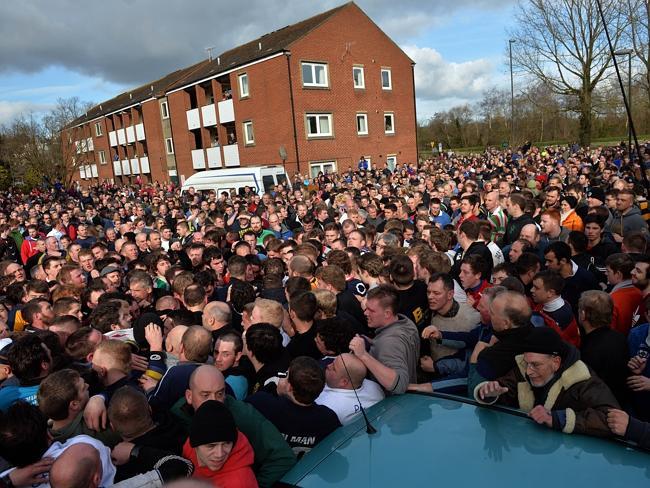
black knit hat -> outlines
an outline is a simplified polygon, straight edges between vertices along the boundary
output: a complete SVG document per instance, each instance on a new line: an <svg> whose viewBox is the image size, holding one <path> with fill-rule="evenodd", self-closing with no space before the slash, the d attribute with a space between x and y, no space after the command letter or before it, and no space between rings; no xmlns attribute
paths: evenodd
<svg viewBox="0 0 650 488"><path fill-rule="evenodd" d="M196 411L193 417L189 432L189 439L191 447L195 447L216 442L230 442L235 443L237 436L237 430L233 416L223 403L213 400L208 400L201 405Z"/></svg>
<svg viewBox="0 0 650 488"><path fill-rule="evenodd" d="M148 343L145 337L145 327L151 323L153 323L162 329L163 329L163 322L158 314L150 312L146 312L140 315L133 325L133 331L134 339L137 343L140 348L148 349Z"/></svg>
<svg viewBox="0 0 650 488"><path fill-rule="evenodd" d="M567 343L563 341L559 334L554 330L548 327L537 327L530 331L526 339L526 347L525 352L529 352L536 353L554 355L564 358L566 357L570 347Z"/></svg>

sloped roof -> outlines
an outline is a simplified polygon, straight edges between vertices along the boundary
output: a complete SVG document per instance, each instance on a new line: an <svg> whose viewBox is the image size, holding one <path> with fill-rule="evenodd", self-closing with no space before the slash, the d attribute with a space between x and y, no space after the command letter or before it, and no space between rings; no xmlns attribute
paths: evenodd
<svg viewBox="0 0 650 488"><path fill-rule="evenodd" d="M247 43L222 53L186 78L177 82L170 90L189 85L200 80L216 76L221 73L285 50L294 42L303 37L339 11L351 4L350 2L307 19L264 35Z"/></svg>
<svg viewBox="0 0 650 488"><path fill-rule="evenodd" d="M74 120L67 127L74 127L104 115L109 114L121 109L144 101L154 96L158 97L169 91L192 84L200 80L213 77L221 73L287 49L291 44L304 36L344 8L353 3L350 2L312 17L264 35L256 39L215 56L211 61L204 60L186 68L171 73L155 81L146 83L139 87L124 92L91 108L85 115Z"/></svg>

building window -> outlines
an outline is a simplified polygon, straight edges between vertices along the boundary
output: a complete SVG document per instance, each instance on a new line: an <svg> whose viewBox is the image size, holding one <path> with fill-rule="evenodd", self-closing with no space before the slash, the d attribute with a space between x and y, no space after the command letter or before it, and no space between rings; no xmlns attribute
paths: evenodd
<svg viewBox="0 0 650 488"><path fill-rule="evenodd" d="M327 88L328 86L327 65L320 63L303 62L302 66L303 86L308 87L312 87Z"/></svg>
<svg viewBox="0 0 650 488"><path fill-rule="evenodd" d="M384 119L385 133L388 134L394 134L395 132L395 125L394 114L392 113L385 113L384 115Z"/></svg>
<svg viewBox="0 0 650 488"><path fill-rule="evenodd" d="M367 114L366 114L358 113L360 114L356 114L357 134L360 135L368 135L368 121Z"/></svg>
<svg viewBox="0 0 650 488"><path fill-rule="evenodd" d="M105 152L104 150L100 150L99 149L98 154L99 163L102 165L108 164L107 163Z"/></svg>
<svg viewBox="0 0 650 488"><path fill-rule="evenodd" d="M249 97L249 92L248 77L246 73L245 73L238 76L239 84L239 88L240 98L244 98Z"/></svg>
<svg viewBox="0 0 650 488"><path fill-rule="evenodd" d="M356 66L354 67L353 68L353 78L354 88L357 89L364 89L365 87L364 69L365 68Z"/></svg>
<svg viewBox="0 0 650 488"><path fill-rule="evenodd" d="M387 155L386 160L386 162L389 170L390 169L392 171L394 170L397 163L397 156L395 155Z"/></svg>
<svg viewBox="0 0 650 488"><path fill-rule="evenodd" d="M332 136L332 114L306 114L307 136L310 137L328 137Z"/></svg>
<svg viewBox="0 0 650 488"><path fill-rule="evenodd" d="M99 137L103 135L102 126L101 127L101 122L96 122L95 124L95 128L96 136Z"/></svg>
<svg viewBox="0 0 650 488"><path fill-rule="evenodd" d="M173 142L172 138L167 138L166 140L165 138L166 151L168 155L174 154L174 151Z"/></svg>
<svg viewBox="0 0 650 488"><path fill-rule="evenodd" d="M243 128L245 143L245 145L252 145L255 143L254 138L253 125L252 121L247 121L243 123Z"/></svg>
<svg viewBox="0 0 650 488"><path fill-rule="evenodd" d="M381 71L381 79L382 89L385 90L392 90L392 84L391 69L389 68L382 68Z"/></svg>
<svg viewBox="0 0 650 488"><path fill-rule="evenodd" d="M336 173L336 161L321 161L319 162L314 162L310 163L310 172L311 178L316 178L321 171L324 174L331 174Z"/></svg>
<svg viewBox="0 0 650 488"><path fill-rule="evenodd" d="M161 109L162 117L163 119L167 119L169 118L169 114L168 103L165 101L164 101L160 103Z"/></svg>

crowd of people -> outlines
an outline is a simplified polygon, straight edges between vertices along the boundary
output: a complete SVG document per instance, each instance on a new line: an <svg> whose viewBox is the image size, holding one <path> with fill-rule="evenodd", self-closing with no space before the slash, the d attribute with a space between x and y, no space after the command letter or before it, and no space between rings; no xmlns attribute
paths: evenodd
<svg viewBox="0 0 650 488"><path fill-rule="evenodd" d="M526 147L514 152L494 150L471 156L448 154L412 165L371 169L362 157L356 169L309 179L296 175L291 188L277 185L258 195L251 187L229 193L182 191L172 185L100 186L67 191L38 189L26 194L11 190L0 196L0 486L157 486L181 478L198 477L212 486L272 486L307 452L341 426L354 421L361 411L394 394L437 391L467 396L482 404L502 403L525 411L533 422L561 432L620 438L650 448L650 264L647 191L638 165L630 162L625 145L604 148Z"/></svg>

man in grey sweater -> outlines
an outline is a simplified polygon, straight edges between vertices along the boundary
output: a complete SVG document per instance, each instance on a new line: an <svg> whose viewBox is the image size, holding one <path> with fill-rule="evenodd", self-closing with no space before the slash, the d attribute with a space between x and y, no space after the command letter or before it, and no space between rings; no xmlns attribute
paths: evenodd
<svg viewBox="0 0 650 488"><path fill-rule="evenodd" d="M368 326L376 330L375 339L369 339L358 335L350 341L350 351L362 361L372 376L384 389L389 394L401 394L405 392L409 384L415 382L420 343L417 328L411 320L397 313L399 305L399 296L393 287L386 285L380 285L369 292L367 296L365 314L368 319ZM370 343L367 351L366 342Z"/></svg>

